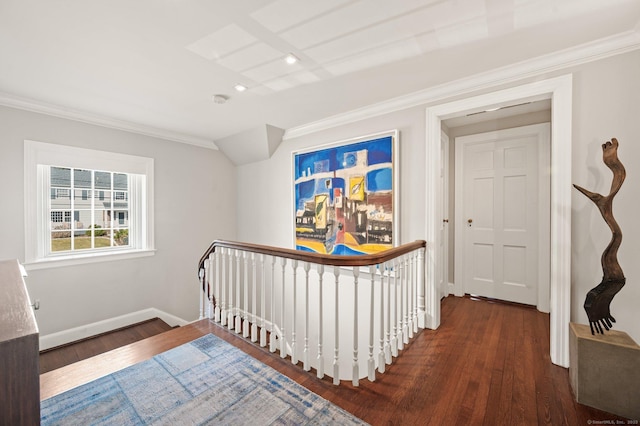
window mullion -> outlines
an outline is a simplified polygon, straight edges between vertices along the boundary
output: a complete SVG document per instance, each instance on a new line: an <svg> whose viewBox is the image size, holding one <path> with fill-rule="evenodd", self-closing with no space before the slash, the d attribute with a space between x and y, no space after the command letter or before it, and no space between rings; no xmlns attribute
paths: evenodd
<svg viewBox="0 0 640 426"><path fill-rule="evenodd" d="M112 171L110 174L110 210L109 214L110 220L109 226L110 244L111 247L114 247L114 232L115 208L114 203L115 205L115 197L114 174Z"/></svg>
<svg viewBox="0 0 640 426"><path fill-rule="evenodd" d="M70 207L72 215L75 219L75 169L71 167L70 172ZM72 219L70 226L70 250L72 253L75 249L75 231L76 225L75 220Z"/></svg>
<svg viewBox="0 0 640 426"><path fill-rule="evenodd" d="M95 201L96 197L95 182L95 170L91 170L90 176L91 182L90 186L92 195L91 199L90 208L90 216L91 220L90 227L90 248L95 250L95 223L96 225L95 216Z"/></svg>
<svg viewBox="0 0 640 426"><path fill-rule="evenodd" d="M140 215L141 202L140 185L141 178L139 176L129 175L127 188L128 190L128 210L129 220L128 224L129 244L138 247L141 245L141 237L143 229L137 216Z"/></svg>
<svg viewBox="0 0 640 426"><path fill-rule="evenodd" d="M41 200L44 205L49 217L51 214L51 197L50 170L50 166L39 166L37 169L37 177L40 185L42 185L43 190L38 193L37 199ZM52 226L51 219L46 217L41 217L42 207L38 211L38 226L49 231L45 233L43 245L39 250L39 254L49 254L51 251L52 239Z"/></svg>

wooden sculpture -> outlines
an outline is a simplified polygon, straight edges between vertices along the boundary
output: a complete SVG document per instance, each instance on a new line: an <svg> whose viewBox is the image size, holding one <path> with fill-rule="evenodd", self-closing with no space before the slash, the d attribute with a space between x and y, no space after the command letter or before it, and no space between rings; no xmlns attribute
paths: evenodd
<svg viewBox="0 0 640 426"><path fill-rule="evenodd" d="M577 185L573 186L595 203L612 233L612 239L602 254L601 261L603 272L603 278L601 283L587 293L584 305L590 324L592 334L599 333L604 333L603 328L609 330L616 321L610 313L610 304L613 298L625 284L626 280L617 259L617 253L622 240L622 231L613 216L612 207L613 198L618 192L626 176L625 168L618 158L617 151L619 145L617 139L613 138L602 145L604 163L613 173L613 178L609 195L605 196L591 192Z"/></svg>

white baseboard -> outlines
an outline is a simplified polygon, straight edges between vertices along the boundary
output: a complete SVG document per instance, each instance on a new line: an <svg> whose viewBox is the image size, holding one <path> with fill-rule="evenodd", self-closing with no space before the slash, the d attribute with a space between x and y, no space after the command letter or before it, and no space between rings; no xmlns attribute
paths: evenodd
<svg viewBox="0 0 640 426"><path fill-rule="evenodd" d="M127 326L155 318L159 318L171 326L182 326L188 324L188 321L155 308L147 309L104 320L50 334L42 336L40 336L39 343L41 351L76 341Z"/></svg>

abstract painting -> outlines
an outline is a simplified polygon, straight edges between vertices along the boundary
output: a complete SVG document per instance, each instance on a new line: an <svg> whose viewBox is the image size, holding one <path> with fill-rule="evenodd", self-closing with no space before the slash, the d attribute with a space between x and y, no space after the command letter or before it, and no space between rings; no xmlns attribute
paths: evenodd
<svg viewBox="0 0 640 426"><path fill-rule="evenodd" d="M380 252L397 245L397 179L398 131L387 132L331 144L310 150L293 152L295 235L295 249L324 254L347 255L362 255Z"/></svg>

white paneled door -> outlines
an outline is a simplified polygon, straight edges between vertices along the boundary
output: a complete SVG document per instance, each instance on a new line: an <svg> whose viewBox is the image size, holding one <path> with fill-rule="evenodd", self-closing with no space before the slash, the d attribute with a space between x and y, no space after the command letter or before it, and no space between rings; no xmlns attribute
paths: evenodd
<svg viewBox="0 0 640 426"><path fill-rule="evenodd" d="M499 299L532 305L538 305L539 294L548 294L548 262L549 208L548 170L549 166L549 124L541 124L456 138L456 233L460 234L455 243L463 245L456 248L457 273L461 273L464 292Z"/></svg>

